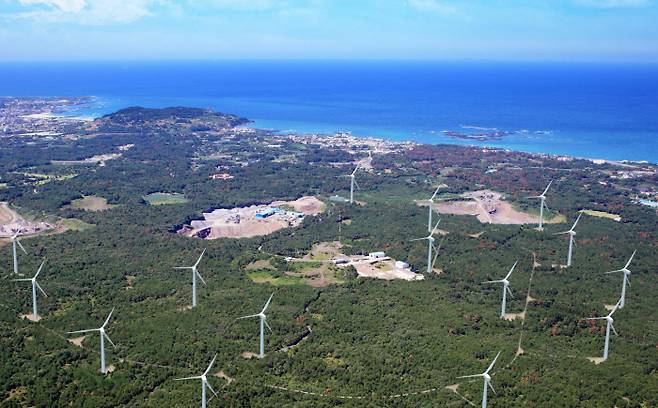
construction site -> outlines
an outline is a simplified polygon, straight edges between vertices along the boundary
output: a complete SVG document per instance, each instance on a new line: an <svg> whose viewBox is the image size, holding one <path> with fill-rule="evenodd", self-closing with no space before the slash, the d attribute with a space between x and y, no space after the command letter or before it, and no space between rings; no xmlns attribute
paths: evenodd
<svg viewBox="0 0 658 408"><path fill-rule="evenodd" d="M0 238L9 238L19 231L20 235L34 235L45 231L52 230L54 226L45 222L33 222L25 219L15 211L10 208L6 202L2 202L0 205Z"/></svg>
<svg viewBox="0 0 658 408"><path fill-rule="evenodd" d="M266 205L257 205L226 209L217 209L209 213L203 213L204 219L191 221L190 225L183 226L177 233L185 236L206 239L231 238L247 238L267 235L279 230L299 226L303 221L305 217L319 214L325 209L325 204L317 198L312 196L306 196L293 201L276 201Z"/></svg>
<svg viewBox="0 0 658 408"><path fill-rule="evenodd" d="M460 196L466 200L454 201L448 201L433 204L433 208L438 212L442 214L459 215L471 215L476 216L481 223L502 224L535 224L539 222L539 216L534 215L516 210L513 205L505 200L503 194L489 190L478 190L480 191L466 192ZM551 223L556 223L563 222L563 217L559 216L544 222ZM427 202L419 202L419 205L428 205Z"/></svg>

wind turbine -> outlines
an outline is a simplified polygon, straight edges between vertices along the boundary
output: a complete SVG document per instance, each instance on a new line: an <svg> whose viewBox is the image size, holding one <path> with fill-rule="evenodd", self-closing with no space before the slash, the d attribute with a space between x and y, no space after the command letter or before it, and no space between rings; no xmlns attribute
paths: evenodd
<svg viewBox="0 0 658 408"><path fill-rule="evenodd" d="M514 264L506 276L506 277L500 280L486 281L484 283L503 283L502 300L501 313L500 317L503 318L505 317L506 305L506 296L509 291L509 295L513 297L513 295L509 287L510 282L508 280L515 268L518 262L517 260Z"/></svg>
<svg viewBox="0 0 658 408"><path fill-rule="evenodd" d="M37 277L41 271L45 263L45 259L38 269L34 277L25 279L14 279L14 281L30 281L32 285L33 309L33 318L36 322L39 318L37 308L37 294L36 289L38 288L45 297L47 297L47 295L36 280Z"/></svg>
<svg viewBox="0 0 658 408"><path fill-rule="evenodd" d="M546 194L548 191L553 181L554 180L551 180L546 188L541 195L528 197L526 198L536 199L540 199L540 217L539 224L537 230L542 231L543 229L543 214L545 207L547 210L547 207L545 203L546 198Z"/></svg>
<svg viewBox="0 0 658 408"><path fill-rule="evenodd" d="M10 240L12 244L13 258L13 264L14 274L18 276L18 269L17 248L17 244L23 252L27 255L27 252L18 239L18 236L21 231L22 230L17 230L14 235L10 237Z"/></svg>
<svg viewBox="0 0 658 408"><path fill-rule="evenodd" d="M197 303L197 299L196 286L197 288L196 280L197 276L203 283L203 284L207 286L206 282L198 272L197 268L202 258L205 253L206 249L204 249L201 254L197 261L193 266L189 267L175 267L172 269L180 269L178 270L190 269L192 272L192 307L196 307Z"/></svg>
<svg viewBox="0 0 658 408"><path fill-rule="evenodd" d="M266 321L266 317L265 312L269 305L271 301L274 294L274 292L270 297L260 313L241 317L236 320L258 317L260 318L260 351L259 358L264 358L265 354L264 350L265 330L265 325L272 333L272 329Z"/></svg>
<svg viewBox="0 0 658 408"><path fill-rule="evenodd" d="M619 309L623 308L625 303L625 299L626 287L627 283L630 286L629 276L631 275L631 271L628 268L634 257L636 253L635 250L623 268L615 271L606 272L606 274L610 274L614 273L623 272L623 278L621 296L619 302Z"/></svg>
<svg viewBox="0 0 658 408"><path fill-rule="evenodd" d="M218 394L212 387L208 381L206 376L211 369L217 357L217 353L213 358L209 365L202 375L198 376L188 377L183 378L175 379L175 381L182 381L196 379L201 379L202 394L202 398L201 407L206 408L207 404L206 395L206 387L218 398Z"/></svg>
<svg viewBox="0 0 658 408"><path fill-rule="evenodd" d="M575 236L578 234L575 232L575 228L583 213L579 213L578 217L573 225L570 230L554 234L555 235L561 235L568 234L569 236L569 245L567 263L567 267L570 267L572 263L572 255L573 245L575 241Z"/></svg>
<svg viewBox="0 0 658 408"><path fill-rule="evenodd" d="M439 220L431 231L429 235L426 237L415 239L410 240L410 242L425 240L429 241L428 242L428 248L427 269L427 273L431 273L432 270L437 256L438 258L438 250L434 259L432 259L432 251L434 247L434 243L435 239L433 236L441 220Z"/></svg>
<svg viewBox="0 0 658 408"><path fill-rule="evenodd" d="M432 232L432 215L433 209L432 207L434 203L434 199L438 193L441 187L439 186L429 200L429 206L428 225L428 232Z"/></svg>
<svg viewBox="0 0 658 408"><path fill-rule="evenodd" d="M472 375L457 377L458 378L468 378L483 377L484 381L484 385L482 401L482 408L487 408L487 393L489 386L495 395L496 393L491 383L491 377L489 373L495 364L497 359L501 353L499 351L498 353L490 365L484 373L480 374Z"/></svg>
<svg viewBox="0 0 658 408"><path fill-rule="evenodd" d="M105 345L104 340L107 339L112 346L116 348L116 346L111 340L107 334L105 329L110 320L113 313L115 309L113 308L105 321L101 327L96 329L92 329L82 330L67 332L67 334L73 334L91 332L98 331L100 336L100 351L101 365L100 369L101 373L106 374L107 370L105 364Z"/></svg>
<svg viewBox="0 0 658 408"><path fill-rule="evenodd" d="M349 176L351 178L350 191L350 204L352 204L354 200L353 199L354 187L360 188L356 182L355 177L355 175L361 164L357 164L356 168L354 170Z"/></svg>
<svg viewBox="0 0 658 408"><path fill-rule="evenodd" d="M584 320L606 320L607 324L606 325L606 334L605 339L604 352L602 362L607 360L608 357L609 347L610 330L612 329L616 336L618 334L613 325L614 320L612 317L613 313L619 308L620 302L619 300L613 309L608 315L603 317L587 318Z"/></svg>

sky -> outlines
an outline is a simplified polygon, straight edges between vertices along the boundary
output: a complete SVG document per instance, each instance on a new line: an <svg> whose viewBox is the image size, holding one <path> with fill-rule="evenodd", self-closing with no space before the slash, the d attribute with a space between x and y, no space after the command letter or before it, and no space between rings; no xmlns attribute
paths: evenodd
<svg viewBox="0 0 658 408"><path fill-rule="evenodd" d="M138 60L305 59L375 59L606 62L658 63L658 0L178 0L0 0L0 61Z"/></svg>

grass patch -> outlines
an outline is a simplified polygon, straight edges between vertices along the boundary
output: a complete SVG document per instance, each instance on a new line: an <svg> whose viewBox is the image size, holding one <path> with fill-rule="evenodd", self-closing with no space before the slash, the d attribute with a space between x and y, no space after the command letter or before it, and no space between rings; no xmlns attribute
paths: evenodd
<svg viewBox="0 0 658 408"><path fill-rule="evenodd" d="M184 204L189 201L183 194L177 193L153 193L142 197L148 204L156 206L161 205L175 205Z"/></svg>
<svg viewBox="0 0 658 408"><path fill-rule="evenodd" d="M246 275L254 282L261 284L268 283L274 286L286 286L303 285L304 281L300 278L296 277L276 277L271 274L267 272L253 272Z"/></svg>
<svg viewBox="0 0 658 408"><path fill-rule="evenodd" d="M107 203L107 199L103 197L93 196L85 196L84 198L80 199L73 200L68 206L69 208L95 212L96 211L102 211L110 209L116 207L116 205L111 205Z"/></svg>
<svg viewBox="0 0 658 408"><path fill-rule="evenodd" d="M64 219L60 220L60 224L68 230L77 231L83 231L88 230L96 226L95 225L87 223L81 220L74 218Z"/></svg>
<svg viewBox="0 0 658 408"><path fill-rule="evenodd" d="M582 210L582 214L583 213L590 216L608 219L610 219L617 222L621 221L621 216L614 214L601 211L591 210Z"/></svg>

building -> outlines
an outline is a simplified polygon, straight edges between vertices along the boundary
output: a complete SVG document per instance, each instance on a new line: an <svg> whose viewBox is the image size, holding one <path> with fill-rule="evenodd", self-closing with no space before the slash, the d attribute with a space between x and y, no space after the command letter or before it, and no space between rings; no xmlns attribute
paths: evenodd
<svg viewBox="0 0 658 408"><path fill-rule="evenodd" d="M258 219L264 219L269 217L273 215L277 212L276 209L268 207L257 211L255 217Z"/></svg>
<svg viewBox="0 0 658 408"><path fill-rule="evenodd" d="M369 253L369 257L374 259L378 259L386 257L385 252L381 251L376 251L378 252L373 252Z"/></svg>

